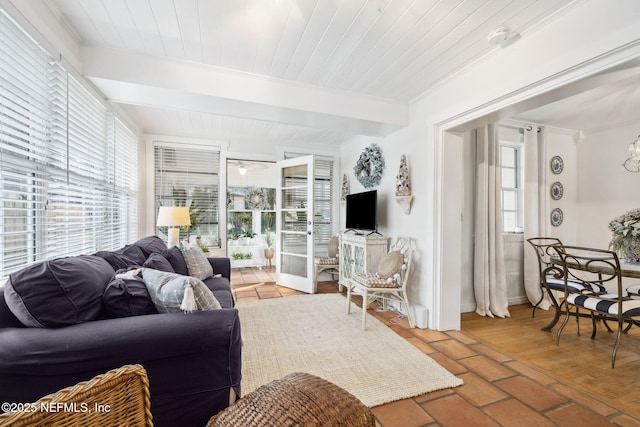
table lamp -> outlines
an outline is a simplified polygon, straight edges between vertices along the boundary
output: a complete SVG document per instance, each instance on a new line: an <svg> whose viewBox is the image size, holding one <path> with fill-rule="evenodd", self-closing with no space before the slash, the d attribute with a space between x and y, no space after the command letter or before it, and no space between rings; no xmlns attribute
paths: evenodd
<svg viewBox="0 0 640 427"><path fill-rule="evenodd" d="M191 225L189 210L187 207L160 207L157 220L157 226L168 226L168 247L176 246L179 242L179 226L187 226Z"/></svg>

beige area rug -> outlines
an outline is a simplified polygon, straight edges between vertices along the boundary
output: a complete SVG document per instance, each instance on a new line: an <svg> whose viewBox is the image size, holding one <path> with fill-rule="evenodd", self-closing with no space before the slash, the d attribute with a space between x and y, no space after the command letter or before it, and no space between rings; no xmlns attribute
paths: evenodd
<svg viewBox="0 0 640 427"><path fill-rule="evenodd" d="M243 365L242 394L245 395L262 385L293 372L307 372L337 384L357 397L366 405L371 407L441 389L458 386L464 383L372 316L367 314L367 330L363 331L361 327L361 309L353 304L350 316L346 314L346 299L338 294L319 294L294 296L272 299L239 302L237 306L240 314L243 339Z"/></svg>

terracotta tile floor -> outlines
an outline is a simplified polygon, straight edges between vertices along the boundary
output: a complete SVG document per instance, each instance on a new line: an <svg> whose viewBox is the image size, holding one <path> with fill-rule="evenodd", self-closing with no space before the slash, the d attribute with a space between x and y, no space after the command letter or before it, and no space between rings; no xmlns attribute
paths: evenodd
<svg viewBox="0 0 640 427"><path fill-rule="evenodd" d="M571 397L576 394L572 388L528 365L489 348L482 343L458 331L442 332L409 328L406 319L400 319L395 312L369 312L454 374L464 380L465 384L457 388L438 391L372 408L380 427L454 426L506 426L510 427L529 426L602 426L606 425L631 426L640 426L640 422L612 407L596 400L591 401L583 393L578 400ZM249 300L284 297L301 293L274 284L274 269L234 269L232 275L232 287L236 300ZM336 282L319 282L318 293L337 293Z"/></svg>

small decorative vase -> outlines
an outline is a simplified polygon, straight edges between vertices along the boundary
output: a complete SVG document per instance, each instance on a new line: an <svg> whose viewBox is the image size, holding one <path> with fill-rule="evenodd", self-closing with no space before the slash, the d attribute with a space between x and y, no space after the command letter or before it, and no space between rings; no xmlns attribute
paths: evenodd
<svg viewBox="0 0 640 427"><path fill-rule="evenodd" d="M272 248L265 248L264 250L264 254L265 258L267 261L267 266L269 266L269 268L272 264L272 261L271 261L274 256L274 252Z"/></svg>

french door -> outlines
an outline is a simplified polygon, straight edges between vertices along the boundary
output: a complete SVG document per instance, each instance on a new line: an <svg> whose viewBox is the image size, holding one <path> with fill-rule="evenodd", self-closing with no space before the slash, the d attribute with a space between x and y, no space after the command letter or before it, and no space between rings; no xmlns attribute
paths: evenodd
<svg viewBox="0 0 640 427"><path fill-rule="evenodd" d="M278 162L279 177L276 195L276 235L276 274L277 284L308 293L314 293L314 238L313 234L314 226L314 156L304 156Z"/></svg>

